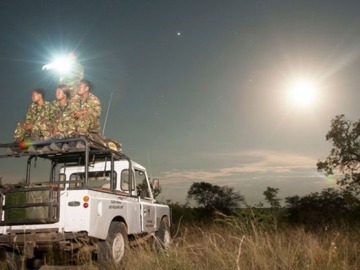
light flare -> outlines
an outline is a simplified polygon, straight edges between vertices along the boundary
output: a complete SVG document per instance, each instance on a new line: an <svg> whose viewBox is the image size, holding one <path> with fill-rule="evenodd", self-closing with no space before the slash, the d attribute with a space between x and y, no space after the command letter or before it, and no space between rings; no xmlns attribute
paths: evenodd
<svg viewBox="0 0 360 270"><path fill-rule="evenodd" d="M71 69L73 61L71 58L67 57L59 57L52 62L43 66L42 69L43 70L50 70L54 69L57 72L61 74L65 74L71 71Z"/></svg>
<svg viewBox="0 0 360 270"><path fill-rule="evenodd" d="M302 107L304 107L312 105L316 101L318 93L318 87L314 81L307 79L300 79L293 81L290 85L288 91L288 95L291 102L296 105Z"/></svg>
<svg viewBox="0 0 360 270"><path fill-rule="evenodd" d="M20 149L25 150L27 149L32 145L32 141L29 139L25 139L25 140L20 142L19 145Z"/></svg>

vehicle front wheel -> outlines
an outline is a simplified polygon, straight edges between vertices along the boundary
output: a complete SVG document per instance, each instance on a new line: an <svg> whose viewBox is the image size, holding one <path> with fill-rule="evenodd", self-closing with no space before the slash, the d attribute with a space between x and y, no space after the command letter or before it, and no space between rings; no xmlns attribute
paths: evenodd
<svg viewBox="0 0 360 270"><path fill-rule="evenodd" d="M115 265L116 267L120 266L124 258L128 248L128 239L126 225L122 222L111 222L109 230L108 235L105 241L99 242L98 258L100 263L104 264L108 264Z"/></svg>
<svg viewBox="0 0 360 270"><path fill-rule="evenodd" d="M169 223L168 217L164 217L161 222L160 225L159 229L155 234L155 248L158 249L159 249L160 246L162 249L166 249L170 246L171 240L170 228Z"/></svg>

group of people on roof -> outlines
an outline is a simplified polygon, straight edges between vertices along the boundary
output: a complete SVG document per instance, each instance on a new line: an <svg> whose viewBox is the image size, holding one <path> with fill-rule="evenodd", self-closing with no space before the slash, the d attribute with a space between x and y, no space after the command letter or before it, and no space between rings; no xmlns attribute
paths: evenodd
<svg viewBox="0 0 360 270"><path fill-rule="evenodd" d="M53 139L62 139L71 137L88 136L94 135L99 137L100 127L101 104L99 99L95 95L91 93L94 87L90 81L82 78L83 72L80 76L76 76L66 84L62 82L62 77L59 84L56 88L55 93L55 100L51 102L45 100L43 89L33 89L31 97L32 101L23 121L17 123L13 136L14 142L21 144L22 142L31 141L39 141ZM75 148L84 148L83 141L78 141ZM59 150L59 145L51 144L52 150Z"/></svg>

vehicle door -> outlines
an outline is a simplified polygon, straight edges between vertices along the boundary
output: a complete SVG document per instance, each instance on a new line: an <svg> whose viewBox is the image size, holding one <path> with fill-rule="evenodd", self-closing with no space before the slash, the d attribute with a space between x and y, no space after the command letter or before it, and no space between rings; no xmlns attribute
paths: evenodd
<svg viewBox="0 0 360 270"><path fill-rule="evenodd" d="M141 221L142 231L146 232L150 232L154 231L155 227L156 209L153 202L153 199L148 179L145 171L135 168L135 176L136 186L140 203L141 213Z"/></svg>

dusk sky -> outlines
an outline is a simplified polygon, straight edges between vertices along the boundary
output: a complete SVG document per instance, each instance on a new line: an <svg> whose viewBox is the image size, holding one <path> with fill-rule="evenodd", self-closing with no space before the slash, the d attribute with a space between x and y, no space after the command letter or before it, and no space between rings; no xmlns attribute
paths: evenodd
<svg viewBox="0 0 360 270"><path fill-rule="evenodd" d="M280 188L279 197L306 194L335 186L334 179L326 178L316 170L317 160L326 158L332 146L325 139L332 118L343 113L348 120L358 121L360 113L360 1L264 1L163 0L129 1L111 0L62 0L0 0L0 103L1 121L0 142L11 142L16 122L22 120L30 103L31 89L40 87L46 90L46 100L54 100L57 77L51 72L42 70L42 66L52 61L55 56L75 51L85 70L85 77L95 84L94 93L102 102L102 121L103 127L110 98L112 96L104 135L122 142L124 152L134 160L147 167L152 176L160 179L163 191L159 198L184 202L191 183L203 181L218 185L230 185L242 194L250 205L264 200L262 193L268 186ZM306 99L302 104L288 97L291 87L299 80L306 80L314 100ZM10 179L8 171L0 171L4 181Z"/></svg>

